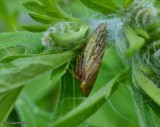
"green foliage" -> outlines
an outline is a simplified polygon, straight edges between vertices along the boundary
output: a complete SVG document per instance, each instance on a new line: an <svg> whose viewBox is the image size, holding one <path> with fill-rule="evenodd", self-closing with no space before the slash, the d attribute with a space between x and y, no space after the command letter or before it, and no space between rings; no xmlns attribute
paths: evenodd
<svg viewBox="0 0 160 127"><path fill-rule="evenodd" d="M1 88L0 90L2 95L1 100L5 105L1 105L1 109L4 113L4 115L1 115L1 121L4 120L9 113L13 107L14 102L16 99L21 89L26 83L27 82L32 80L41 75L42 75L51 69L54 69L59 67L67 62L68 62L75 56L73 51L72 53L72 51L62 53L52 54L37 54L35 53L40 53L44 50L40 42L40 36L41 34L26 32L18 32L16 33L8 33L2 34L0 35L1 41L0 45L4 44L2 45L0 50L1 52L1 56L0 73L1 77L0 80ZM8 101L6 102L8 106L6 106L5 101ZM26 36L28 37L26 40Z"/></svg>
<svg viewBox="0 0 160 127"><path fill-rule="evenodd" d="M128 40L129 44L129 48L127 52L126 53L127 56L131 56L139 49L145 44L145 39L137 35L133 29L128 25L124 26L124 28L125 34Z"/></svg>
<svg viewBox="0 0 160 127"><path fill-rule="evenodd" d="M135 104L135 106L139 122L140 127L155 127L159 125L155 122L152 112L151 114L151 110L149 108L149 104L148 104L150 100L147 98L146 98L144 94L137 89L135 88L131 88L132 92L131 90Z"/></svg>
<svg viewBox="0 0 160 127"><path fill-rule="evenodd" d="M0 121L2 122L7 119L8 116L12 109L13 109L15 101L16 101L18 96L20 93L22 89L22 87L18 87L20 88L14 88L13 90L8 88L8 90L0 89L0 97L1 95L0 102L0 110L1 114L0 117Z"/></svg>
<svg viewBox="0 0 160 127"><path fill-rule="evenodd" d="M149 35L145 30L137 28L136 30L135 28L135 32L140 36L146 39L150 39L150 36Z"/></svg>
<svg viewBox="0 0 160 127"><path fill-rule="evenodd" d="M111 95L116 88L119 83L119 81L121 81L125 80L125 77L128 76L128 70L126 70L118 75L112 80L104 86L98 91L93 95L89 97L82 103L80 105L70 112L66 114L66 115L59 119L55 122L53 122L53 126L57 127L61 127L65 126L68 127L75 126L81 123L82 122L99 109L99 107L101 107ZM74 120L75 119L77 120ZM71 122L68 122L69 121Z"/></svg>
<svg viewBox="0 0 160 127"><path fill-rule="evenodd" d="M76 126L81 127L104 126L114 126L119 127L123 125L128 127L133 126L138 127L137 122L135 122L134 110L130 108L133 104L131 97L126 100L129 90L133 99L138 120L139 126L144 127L157 127L160 122L160 93L159 88L160 74L159 61L160 63L159 47L159 17L155 11L160 9L155 7L153 2L148 2L149 7L141 1L136 11L136 2L132 0L81 0L81 4L83 4L94 11L89 11L85 7L81 13L82 19L80 19L78 13L74 13L67 11L70 15L63 10L82 8L78 5L74 4L71 6L67 7L71 2L76 3L80 1L67 1L67 4L61 5L62 0L35 0L22 4L30 11L29 16L40 24L32 25L24 25L24 28L34 32L19 31L0 34L0 122L16 119L11 112L15 105L16 118L20 121L30 122L28 126L39 127L49 126L50 127L72 127ZM81 91L79 83L75 75L71 75L68 70L69 67L73 72L76 72L76 64L75 60L80 53L81 49L87 42L91 32L95 26L91 26L102 21L108 25L107 30L108 35L107 39L107 51L105 56L101 65L100 73L92 91L88 98L84 97ZM5 6L5 2L1 0L0 5L0 16L6 23L13 31L12 25L16 26L17 15L10 14ZM92 17L87 17L87 22L83 15L86 12L94 16L96 11L101 13L96 13L100 19L89 19ZM116 29L111 28L113 25L118 18ZM119 57L119 55L123 58L125 65ZM121 33L116 32L123 27ZM122 91L118 92L119 85ZM100 121L100 126L95 122ZM13 127L11 124L7 127ZM155 20L150 19L152 16ZM128 43L124 43L126 39ZM127 53L125 54L117 54L119 53ZM105 121L104 123L99 120ZM21 125L22 127L27 125ZM127 85L127 90L125 89Z"/></svg>
<svg viewBox="0 0 160 127"><path fill-rule="evenodd" d="M57 31L55 31L52 33L51 31L50 36L53 39L55 44L60 46L71 45L77 45L79 42L81 45L82 41L83 43L88 33L88 24L75 22L75 23L74 22L64 25L64 28L61 29L61 27L63 24L63 23L56 27L55 25L55 28L57 28ZM62 33L63 32L65 33Z"/></svg>
<svg viewBox="0 0 160 127"><path fill-rule="evenodd" d="M42 23L47 24L54 24L61 21L71 21L75 20L75 19L71 17L59 8L54 0L49 0L43 1L45 0L40 0L40 3L36 2L27 2L23 4L27 9L31 11L32 12L28 14L35 20ZM39 32L43 30L45 30L44 26L35 26L31 28L31 26L24 26L25 29L32 31L37 31L35 32L39 31Z"/></svg>
<svg viewBox="0 0 160 127"><path fill-rule="evenodd" d="M117 4L112 0L106 0L108 1L104 0L99 1L97 0L81 0L83 4L92 9L107 15L107 14L111 14L118 10L119 8Z"/></svg>
<svg viewBox="0 0 160 127"><path fill-rule="evenodd" d="M59 19L50 17L45 15L41 15L32 13L29 13L29 14L32 18L33 19L40 22L45 24L49 24L54 23L60 21Z"/></svg>
<svg viewBox="0 0 160 127"><path fill-rule="evenodd" d="M32 102L31 100L25 92L22 92L22 93L19 98L17 102L16 103L16 110L19 116L21 121L26 121L28 122L27 126L39 127L43 127L47 125L49 123L50 119L52 116L52 114L41 109ZM21 126L24 127L27 125L25 124L23 125Z"/></svg>
<svg viewBox="0 0 160 127"><path fill-rule="evenodd" d="M53 122L53 123L59 118L64 116L67 113L78 106L79 104L83 102L84 98L79 87L79 84L75 79L70 73L69 70L61 79L60 94L57 105L56 106L54 113L53 112L54 116L52 120ZM66 85L67 84L69 85Z"/></svg>
<svg viewBox="0 0 160 127"><path fill-rule="evenodd" d="M13 87L14 84L19 86L28 80L32 79L36 75L42 74L52 68L56 68L62 65L67 62L74 56L73 52L67 52L58 54L40 55L36 55L31 57L20 58L10 62L9 64L7 63L2 64L1 67L2 71L0 72L1 78L0 82L1 84L2 85L7 86L11 85ZM16 75L19 75L19 77L15 78ZM61 57L61 59L58 58Z"/></svg>
<svg viewBox="0 0 160 127"><path fill-rule="evenodd" d="M9 93L7 93L11 90L15 90L20 87L26 84L26 82L27 82L35 78L50 70L50 69L54 69L62 65L67 62L74 56L72 52L64 52L66 53L54 54L46 55L42 55L38 56L38 55L30 57L23 58L19 58L13 61L8 64L8 63L1 64L1 69L0 73L1 77L0 81L1 87L0 91L5 94L9 96ZM3 110L7 108L5 105L1 107L2 112L3 111L4 111L6 110ZM5 95L4 98L2 95L2 99L4 99ZM10 107L8 107L8 109L9 111ZM18 78L17 76L18 74ZM59 59L60 58L62 59Z"/></svg>
<svg viewBox="0 0 160 127"><path fill-rule="evenodd" d="M58 15L58 12L55 8L56 5L52 5L55 7L53 9L50 4L44 6L39 4L40 3L34 2L30 1L32 2L28 2L23 5L29 10L33 12L38 13L51 17L59 18L63 18L63 16ZM48 10L44 7L49 7L51 9L53 10ZM46 4L45 2L44 4Z"/></svg>
<svg viewBox="0 0 160 127"><path fill-rule="evenodd" d="M46 30L49 26L49 25L36 26L32 25L24 25L23 28L29 31L36 32L42 32Z"/></svg>
<svg viewBox="0 0 160 127"><path fill-rule="evenodd" d="M133 1L134 0L124 0L124 7L128 7Z"/></svg>
<svg viewBox="0 0 160 127"><path fill-rule="evenodd" d="M69 63L68 63L66 64L65 64L58 68L53 70L51 74L51 78L50 76L51 80L50 85L51 83L51 85L56 83L57 81L61 79L61 77L65 74L67 69L69 65Z"/></svg>
<svg viewBox="0 0 160 127"><path fill-rule="evenodd" d="M151 80L144 76L142 72L136 67L134 68L135 70L134 69L135 73L135 77L139 86L143 89L141 90L145 90L143 91L153 100L160 106L160 90Z"/></svg>
<svg viewBox="0 0 160 127"><path fill-rule="evenodd" d="M88 24L81 22L61 22L55 25L50 27L44 34L42 38L42 43L45 47L50 49L53 52L60 52L68 51L70 49L74 50L82 47L85 42L85 40L88 34Z"/></svg>
<svg viewBox="0 0 160 127"><path fill-rule="evenodd" d="M17 22L19 14L19 11L15 10L11 8L9 9L7 8L7 4L10 2L2 0L0 2L0 24L2 20L3 21L3 25L5 26L7 31L15 31L15 27L18 27L19 25ZM3 29L2 27L2 31L6 31ZM11 1L10 4L12 4Z"/></svg>
<svg viewBox="0 0 160 127"><path fill-rule="evenodd" d="M148 26L146 29L150 36L153 40L159 40L160 39L158 35L160 34L159 28L160 26L160 22L158 22L160 21L156 22Z"/></svg>
<svg viewBox="0 0 160 127"><path fill-rule="evenodd" d="M24 53L29 54L33 54L40 53L44 51L44 47L41 45L41 41L42 33L34 33L34 34L30 32L12 32L8 33L1 33L0 36L0 50L2 50L13 47L17 48L21 47L25 49L27 51Z"/></svg>
<svg viewBox="0 0 160 127"><path fill-rule="evenodd" d="M101 1L95 0L81 0L82 3L89 8L90 8L96 11L106 15L113 14L116 12L121 11L123 7L128 7L133 1L134 0L116 0L118 1L114 0L106 0L108 1L102 0ZM120 1L121 4L119 6L118 2Z"/></svg>

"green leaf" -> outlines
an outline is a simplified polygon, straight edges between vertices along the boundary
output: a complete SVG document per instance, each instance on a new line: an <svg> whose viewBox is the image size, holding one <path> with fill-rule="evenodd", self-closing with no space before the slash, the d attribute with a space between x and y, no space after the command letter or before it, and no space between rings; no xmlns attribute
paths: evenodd
<svg viewBox="0 0 160 127"><path fill-rule="evenodd" d="M18 25L17 21L18 19L19 14L18 12L18 8L17 10L11 9L16 7L14 5L10 6L13 8L8 8L11 7L7 5L12 4L12 2L1 0L0 3L0 20L3 22L1 22L2 24L0 25L5 25L4 29L2 26L1 28L2 32L3 30L6 31L15 31L15 29ZM16 0L15 4L17 2ZM13 13L10 13L11 12Z"/></svg>
<svg viewBox="0 0 160 127"><path fill-rule="evenodd" d="M144 76L144 75L139 68L135 66L134 69L134 75L136 79L138 84L146 94L160 106L160 88L157 87L151 80Z"/></svg>
<svg viewBox="0 0 160 127"><path fill-rule="evenodd" d="M42 23L49 24L55 23L62 20L54 18L48 16L42 15L41 14L29 13L30 16L35 20Z"/></svg>
<svg viewBox="0 0 160 127"><path fill-rule="evenodd" d="M22 57L24 57L28 55L24 55L26 51L27 50L23 47L17 46L14 47L10 47L3 49L0 50L0 54L1 58L0 56L0 62L9 62L17 58Z"/></svg>
<svg viewBox="0 0 160 127"><path fill-rule="evenodd" d="M50 80L50 77L52 70L51 70L46 73L40 76L36 79L27 84L24 89L25 91L32 100L36 103L41 102L39 101L44 101L45 99L43 98L48 97L48 93L49 93L56 87L54 86L58 84L49 85L51 84L49 84Z"/></svg>
<svg viewBox="0 0 160 127"><path fill-rule="evenodd" d="M30 99L29 96L24 92L23 91L17 102L16 103L16 110L18 113L19 117L22 123L22 121L28 122L28 125L27 126L38 127L43 127L48 125L50 121L50 119L52 116L53 115L48 112L41 109L31 101L31 97ZM27 124L23 124L22 127L26 127L26 125Z"/></svg>
<svg viewBox="0 0 160 127"><path fill-rule="evenodd" d="M6 48L15 47L20 47L25 48L26 52L24 53L29 54L33 54L40 53L44 51L44 48L41 43L42 33L38 33L26 32L21 31L19 32L15 32L5 33L1 33L0 36L0 50L5 50Z"/></svg>
<svg viewBox="0 0 160 127"><path fill-rule="evenodd" d="M67 63L57 68L52 70L53 71L46 74L48 75L44 75L38 78L38 80L34 80L30 85L27 85L27 87L25 87L29 96L35 101L37 102L42 101L44 101L45 98L45 102L46 102L48 98L48 94L51 93L53 93L54 99L52 102L48 102L50 103L52 108L55 107L58 97L60 89L60 80L61 78L65 73L69 65L69 63ZM36 93L35 91L36 88ZM45 84L47 85L44 85Z"/></svg>
<svg viewBox="0 0 160 127"><path fill-rule="evenodd" d="M125 79L126 74L128 74L128 70L123 72L118 75L103 87L97 92L91 96L85 99L83 103L82 102L79 106L75 108L71 111L62 117L57 120L58 121L53 121L53 126L56 127L73 127L77 125L78 125L89 117L96 112L99 108L100 107L106 102L106 98L107 100L111 95L115 89L116 87L119 83L119 81L122 81L122 78Z"/></svg>
<svg viewBox="0 0 160 127"><path fill-rule="evenodd" d="M134 0L124 0L124 7L128 7Z"/></svg>
<svg viewBox="0 0 160 127"><path fill-rule="evenodd" d="M128 40L129 44L129 48L127 52L126 53L127 56L131 56L139 49L145 44L145 39L137 35L133 29L128 25L125 25L124 28L125 34Z"/></svg>
<svg viewBox="0 0 160 127"><path fill-rule="evenodd" d="M100 0L102 1L96 0L81 0L82 3L89 8L93 9L94 10L102 13L107 15L110 14L114 13L114 12L119 10L120 9L113 0L106 0L108 1L104 0Z"/></svg>
<svg viewBox="0 0 160 127"><path fill-rule="evenodd" d="M151 41L155 41L156 39L156 41L160 39L159 34L160 34L159 25L160 27L160 22L158 21L148 26L147 27L146 29L149 34L151 39L153 40Z"/></svg>
<svg viewBox="0 0 160 127"><path fill-rule="evenodd" d="M156 115L160 118L160 106L156 103L149 97L148 97L146 94L145 99L148 103L148 104L152 109Z"/></svg>
<svg viewBox="0 0 160 127"><path fill-rule="evenodd" d="M31 25L23 25L23 28L29 31L34 32L42 32L46 30L49 26L50 25L43 25L39 26Z"/></svg>
<svg viewBox="0 0 160 127"><path fill-rule="evenodd" d="M158 21L154 23L149 25L149 26L146 27L147 32L151 33L157 31L158 27L159 29L160 22Z"/></svg>
<svg viewBox="0 0 160 127"><path fill-rule="evenodd" d="M1 9L0 14L0 18L6 20L8 17L9 19L9 13L6 7L6 2L4 1L0 1L0 7Z"/></svg>
<svg viewBox="0 0 160 127"><path fill-rule="evenodd" d="M63 19L70 20L68 21L76 20L74 18L70 16L65 12L56 4L56 0L40 0L43 5L44 5L45 9L47 8L50 12L51 11L58 13L56 14L58 15Z"/></svg>
<svg viewBox="0 0 160 127"><path fill-rule="evenodd" d="M148 33L144 30L139 28L138 28L136 29L135 30L136 34L137 34L142 37L146 39L150 39L150 37Z"/></svg>
<svg viewBox="0 0 160 127"><path fill-rule="evenodd" d="M136 111L138 118L139 126L142 127L158 127L158 125L157 125L153 116L150 110L148 102L149 104L150 102L150 98L149 100L145 98L145 97L142 92L135 88L130 88L132 94L131 94L133 98L135 106ZM135 81L134 83L136 83Z"/></svg>
<svg viewBox="0 0 160 127"><path fill-rule="evenodd" d="M68 63L66 64L65 64L58 68L53 70L51 74L51 80L50 84L54 84L55 83L59 80L60 80L63 75L65 74L67 69L68 69L69 65L69 63Z"/></svg>
<svg viewBox="0 0 160 127"><path fill-rule="evenodd" d="M30 97L34 100L32 101L38 102L42 100L45 100L43 99L47 97L48 93L54 93L54 96L57 91L57 85L61 84L59 83L61 78L64 74L66 71L68 67L69 63L67 63L63 65L46 73L47 74L43 75L37 79L33 81L28 85L25 88L25 89ZM54 105L50 106L53 107L53 106ZM35 91L36 88L36 93ZM54 98L54 100L53 103L55 100Z"/></svg>
<svg viewBox="0 0 160 127"><path fill-rule="evenodd" d="M41 0L39 1L43 4L42 5L36 2L30 2L24 3L24 6L31 11L33 12L28 14L35 20L42 23L46 24L50 24L54 23L58 21L62 21L65 20L70 21L77 20L73 18L66 13L56 4L55 0Z"/></svg>
<svg viewBox="0 0 160 127"><path fill-rule="evenodd" d="M65 52L63 53L56 54L42 55L36 55L31 57L21 58L15 60L9 63L0 64L0 81L1 87L0 91L6 91L9 89L14 89L23 85L27 83L26 82L31 80L40 75L52 69L54 69L61 66L65 63L70 61L74 56L74 52Z"/></svg>
<svg viewBox="0 0 160 127"><path fill-rule="evenodd" d="M45 9L47 8L41 5L36 2L29 2L22 4L29 10L33 12L37 13L51 17L58 18L64 18L56 12L52 11L54 10Z"/></svg>
<svg viewBox="0 0 160 127"><path fill-rule="evenodd" d="M42 75L52 69L55 69L70 61L74 56L74 53L72 52L67 52L63 53L56 54L42 55L36 55L31 57L19 58L9 63L1 63L0 66L0 94L1 94L0 98L2 98L0 102L1 109L0 107L0 109L3 114L1 116L0 120L3 120L7 116L9 112L12 108L13 107L13 103L18 95L22 86L25 85L26 85L27 82L32 80L41 75Z"/></svg>
<svg viewBox="0 0 160 127"><path fill-rule="evenodd" d="M62 46L67 45L65 46L69 45L69 46L73 45L82 44L86 38L88 34L88 28L89 30L88 24L84 23L74 22L70 23L69 25L61 24L58 28L62 30L59 30L55 31L52 33L50 33L51 38L53 39L56 44L57 45ZM60 28L64 25L64 28L62 29Z"/></svg>
<svg viewBox="0 0 160 127"><path fill-rule="evenodd" d="M9 90L5 92L0 91L0 122L4 122L8 116L12 109L16 100L22 89L22 87L20 87L13 90Z"/></svg>
<svg viewBox="0 0 160 127"><path fill-rule="evenodd" d="M68 70L65 75L62 77L61 82L61 87L60 96L56 107L54 113L54 119L51 121L54 121L73 109L77 106L84 100L84 96L82 94L80 87L79 80L78 82ZM74 68L73 71L75 71L75 65L74 67L71 63L70 68Z"/></svg>
<svg viewBox="0 0 160 127"><path fill-rule="evenodd" d="M55 2L55 0L38 0L42 2L44 6L49 8L53 10L53 11L57 11L57 6Z"/></svg>

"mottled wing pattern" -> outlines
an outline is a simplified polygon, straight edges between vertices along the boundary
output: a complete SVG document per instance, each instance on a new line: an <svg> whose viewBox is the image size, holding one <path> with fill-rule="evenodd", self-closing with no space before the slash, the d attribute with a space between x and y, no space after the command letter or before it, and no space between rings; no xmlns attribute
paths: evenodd
<svg viewBox="0 0 160 127"><path fill-rule="evenodd" d="M94 32L91 37L89 41L86 45L84 49L83 50L78 63L78 77L81 83L81 87L83 92L85 96L88 96L90 92L92 89L97 77L100 65L105 51L106 43L107 32L106 31L106 25L105 23L101 23Z"/></svg>
<svg viewBox="0 0 160 127"><path fill-rule="evenodd" d="M100 65L105 51L106 45L106 40L107 34L106 29L106 25L105 23L101 23L97 28L93 34L91 38L87 44L84 51L84 60L83 60L85 64L84 70L86 83L89 84L93 85L97 77Z"/></svg>

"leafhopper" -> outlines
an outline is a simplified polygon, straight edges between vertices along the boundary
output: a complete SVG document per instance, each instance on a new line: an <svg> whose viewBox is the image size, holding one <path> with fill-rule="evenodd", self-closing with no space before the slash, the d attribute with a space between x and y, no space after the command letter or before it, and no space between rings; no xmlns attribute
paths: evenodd
<svg viewBox="0 0 160 127"><path fill-rule="evenodd" d="M90 93L93 87L97 77L102 59L105 51L106 45L106 40L107 36L106 25L105 23L101 23L95 30L91 36L91 37L86 45L82 51L82 52L78 60L77 70L77 74L76 75L78 79L80 82L80 86L85 97L87 97Z"/></svg>

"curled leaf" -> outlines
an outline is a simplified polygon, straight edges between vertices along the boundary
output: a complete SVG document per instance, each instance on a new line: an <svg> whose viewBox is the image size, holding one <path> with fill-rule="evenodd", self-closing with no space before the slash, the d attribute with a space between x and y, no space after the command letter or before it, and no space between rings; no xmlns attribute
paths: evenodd
<svg viewBox="0 0 160 127"><path fill-rule="evenodd" d="M154 83L155 82L153 82L148 78L145 76L144 75L141 70L137 67L135 65L134 70L134 75L136 79L138 84L146 94L160 106L160 88L157 87Z"/></svg>
<svg viewBox="0 0 160 127"><path fill-rule="evenodd" d="M139 49L145 44L145 39L137 35L133 29L128 25L125 25L124 28L125 34L128 40L129 46L128 51L126 53L127 56L131 56Z"/></svg>

